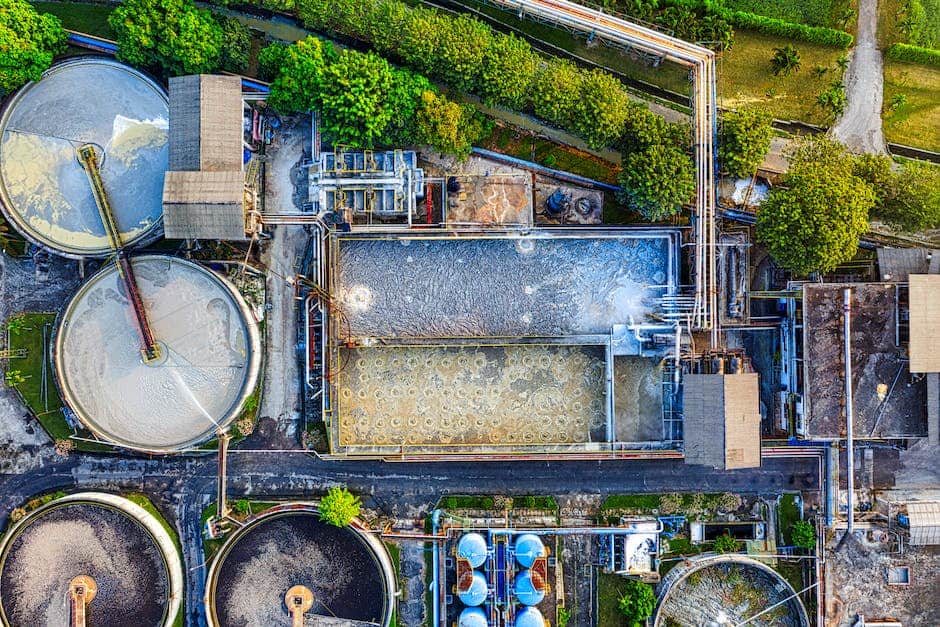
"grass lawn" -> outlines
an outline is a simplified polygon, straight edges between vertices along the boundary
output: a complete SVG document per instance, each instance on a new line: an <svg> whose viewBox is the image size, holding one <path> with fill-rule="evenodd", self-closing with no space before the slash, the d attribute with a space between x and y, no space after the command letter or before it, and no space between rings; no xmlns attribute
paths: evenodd
<svg viewBox="0 0 940 627"><path fill-rule="evenodd" d="M146 495L139 493L130 493L123 496L129 500L146 510L150 514L154 516L170 537L180 557L181 563L185 563L183 559L182 547L177 532L165 519L162 513L154 506L152 502ZM173 623L173 627L182 627L184 623L186 613L185 608L186 608L185 599L183 599L178 613Z"/></svg>
<svg viewBox="0 0 940 627"><path fill-rule="evenodd" d="M843 72L836 63L844 53L836 48L800 42L791 43L801 55L801 69L788 76L774 76L771 71L770 62L774 48L784 47L790 42L784 38L738 30L736 34L734 48L722 55L718 63L718 78L719 106L732 108L751 103L756 103L772 112L776 118L828 125L832 120L831 116L815 103L816 97L827 89L834 81L841 81Z"/></svg>
<svg viewBox="0 0 940 627"><path fill-rule="evenodd" d="M400 560L401 548L397 543L389 542L384 542L386 548L392 561L396 577L398 577L400 573ZM397 610L393 609L390 625L393 627L398 627L397 614ZM401 588L401 582L397 582L396 587Z"/></svg>
<svg viewBox="0 0 940 627"><path fill-rule="evenodd" d="M935 151L940 151L940 69L921 65L884 60L884 102L887 109L895 95L903 94L908 101L896 110L887 110L883 116L885 137L889 142L909 145Z"/></svg>
<svg viewBox="0 0 940 627"><path fill-rule="evenodd" d="M660 495L656 494L627 494L625 495L611 495L606 498L602 504L601 509L626 509L649 510L657 509L660 504Z"/></svg>
<svg viewBox="0 0 940 627"><path fill-rule="evenodd" d="M777 524L782 534L784 545L791 545L790 530L791 526L800 519L800 513L796 495L792 494L783 494L780 499L777 511Z"/></svg>
<svg viewBox="0 0 940 627"><path fill-rule="evenodd" d="M620 612L618 607L619 601L625 592L627 579L619 575L609 574L597 571L597 625L607 627L627 627L628 623L625 618Z"/></svg>
<svg viewBox="0 0 940 627"><path fill-rule="evenodd" d="M30 2L38 11L52 14L60 18L64 28L89 34L108 39L114 39L114 33L107 22L107 18L115 7L111 5L91 4L68 2Z"/></svg>

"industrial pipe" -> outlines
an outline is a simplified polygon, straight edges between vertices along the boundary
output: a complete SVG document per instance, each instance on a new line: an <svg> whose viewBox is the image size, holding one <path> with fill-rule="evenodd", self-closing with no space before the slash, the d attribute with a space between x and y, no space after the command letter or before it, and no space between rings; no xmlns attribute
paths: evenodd
<svg viewBox="0 0 940 627"><path fill-rule="evenodd" d="M852 376L851 351L851 288L845 288L843 292L844 338L844 361L846 431L847 475L847 498L848 520L847 533L852 534L854 530L854 468L853 413Z"/></svg>

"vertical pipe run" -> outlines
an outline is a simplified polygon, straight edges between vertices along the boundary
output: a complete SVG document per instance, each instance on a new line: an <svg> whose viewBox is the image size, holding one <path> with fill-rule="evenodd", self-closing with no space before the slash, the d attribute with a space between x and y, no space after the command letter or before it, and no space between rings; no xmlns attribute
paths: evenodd
<svg viewBox="0 0 940 627"><path fill-rule="evenodd" d="M843 306L844 323L845 397L847 472L847 499L848 521L847 533L852 534L854 530L854 468L853 413L851 346L851 288L845 288L843 292L844 301Z"/></svg>

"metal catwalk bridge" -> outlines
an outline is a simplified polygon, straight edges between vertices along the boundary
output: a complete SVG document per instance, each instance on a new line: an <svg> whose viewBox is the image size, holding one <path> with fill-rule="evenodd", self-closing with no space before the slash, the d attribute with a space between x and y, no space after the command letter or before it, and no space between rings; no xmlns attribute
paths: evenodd
<svg viewBox="0 0 940 627"><path fill-rule="evenodd" d="M516 11L521 16L552 23L570 29L584 32L618 46L627 46L661 57L690 69L693 83L693 141L697 171L695 282L695 306L693 312L693 326L710 330L712 347L719 346L719 328L717 298L717 260L716 203L714 183L717 112L715 56L713 51L585 6L564 0L486 0L495 6Z"/></svg>

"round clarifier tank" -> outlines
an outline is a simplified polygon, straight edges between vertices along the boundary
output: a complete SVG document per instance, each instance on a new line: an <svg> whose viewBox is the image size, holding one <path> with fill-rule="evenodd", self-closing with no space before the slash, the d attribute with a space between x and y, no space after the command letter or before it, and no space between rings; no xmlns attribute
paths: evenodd
<svg viewBox="0 0 940 627"><path fill-rule="evenodd" d="M227 540L214 560L207 576L206 610L210 627L237 625L277 625L290 623L284 595L294 586L304 586L312 592L313 606L305 615L308 624L321 616L333 619L339 624L345 621L389 626L394 608L395 576L391 560L385 547L376 537L353 526L335 527L321 521L316 507L311 504L290 504L273 508L234 532Z"/></svg>
<svg viewBox="0 0 940 627"><path fill-rule="evenodd" d="M517 613L514 622L514 627L545 627L545 621L542 614L536 607L526 606Z"/></svg>
<svg viewBox="0 0 940 627"><path fill-rule="evenodd" d="M457 549L457 556L468 560L472 568L477 568L481 566L486 559L488 551L486 541L482 535L476 532L472 532L463 535L458 542Z"/></svg>
<svg viewBox="0 0 940 627"><path fill-rule="evenodd" d="M539 604L543 599L545 595L544 590L538 589L535 584L531 570L526 570L519 573L515 579L513 589L515 595L520 603L527 606L534 606Z"/></svg>
<svg viewBox="0 0 940 627"><path fill-rule="evenodd" d="M82 583L95 589L86 607L90 625L107 625L111 627L168 627L174 623L180 610L183 593L183 573L177 547L158 518L129 499L106 493L79 493L55 500L33 511L14 525L0 544L0 623L6 627L57 627L70 624L70 584L81 576Z"/></svg>
<svg viewBox="0 0 940 627"><path fill-rule="evenodd" d="M514 551L517 562L524 568L530 568L537 558L545 556L546 552L544 545L539 537L533 534L522 534L515 540L514 547Z"/></svg>
<svg viewBox="0 0 940 627"><path fill-rule="evenodd" d="M480 606L486 598L487 594L487 581L483 574L474 570L471 583L467 590L458 594L459 598L462 603L469 607Z"/></svg>
<svg viewBox="0 0 940 627"><path fill-rule="evenodd" d="M488 627L488 623L484 609L477 607L468 607L461 611L457 622L458 627Z"/></svg>
<svg viewBox="0 0 940 627"><path fill-rule="evenodd" d="M147 76L110 58L81 57L54 64L38 82L29 83L16 93L0 117L0 205L9 222L29 240L68 257L105 256L112 252L85 172L75 152L83 144L93 144L98 151L100 173L118 228L126 245L142 244L156 239L162 233L162 187L168 164L168 100L165 91Z"/></svg>
<svg viewBox="0 0 940 627"><path fill-rule="evenodd" d="M84 283L60 317L54 344L54 359L57 382L63 399L87 428L101 438L123 447L153 453L175 452L195 446L228 426L238 415L257 383L261 353L258 326L243 299L226 280L194 262L166 256L150 255L131 259L141 301L161 357L148 363L142 359L140 334L117 267L110 263Z"/></svg>

